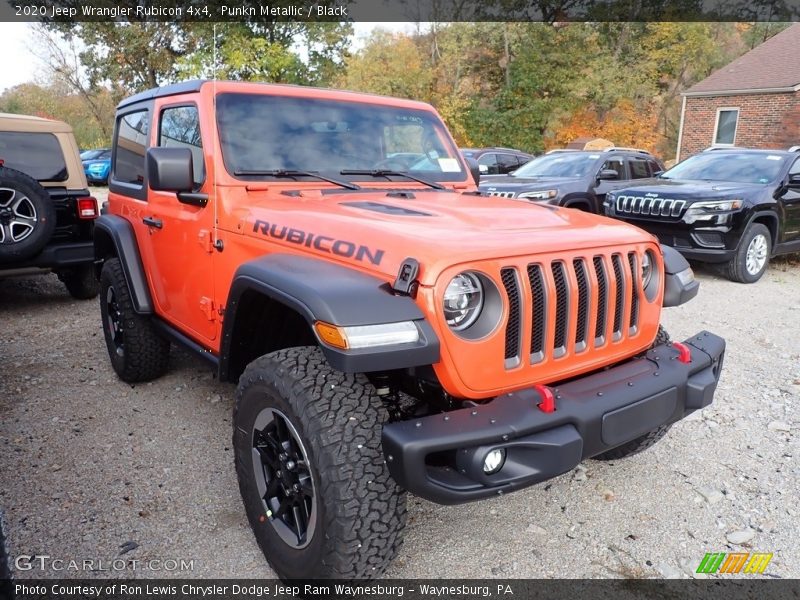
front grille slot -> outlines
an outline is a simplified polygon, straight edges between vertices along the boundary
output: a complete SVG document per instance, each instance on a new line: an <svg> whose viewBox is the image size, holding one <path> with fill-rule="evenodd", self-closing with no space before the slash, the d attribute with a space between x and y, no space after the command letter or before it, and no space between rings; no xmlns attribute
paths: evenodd
<svg viewBox="0 0 800 600"><path fill-rule="evenodd" d="M544 357L545 347L546 325L547 305L546 288L542 269L540 265L528 265L527 270L532 296L532 311L531 338L530 351L532 363L540 362Z"/></svg>
<svg viewBox="0 0 800 600"><path fill-rule="evenodd" d="M567 279L564 264L560 262L553 262L551 266L556 295L554 300L556 312L555 331L553 349L555 358L562 356L566 353L566 348L568 325L568 316L570 308L570 299L568 293Z"/></svg>
<svg viewBox="0 0 800 600"><path fill-rule="evenodd" d="M496 191L490 191L489 190L488 195L498 197L508 198L512 198L516 197L514 192Z"/></svg>
<svg viewBox="0 0 800 600"><path fill-rule="evenodd" d="M630 310L629 329L630 334L634 334L637 329L639 313L639 285L640 277L638 273L637 262L637 258L635 252L630 252L628 255L628 260L630 268L632 287Z"/></svg>
<svg viewBox="0 0 800 600"><path fill-rule="evenodd" d="M613 338L615 341L621 338L622 332L622 325L625 281L623 277L623 270L620 256L616 254L612 256L612 263L616 285L615 306L613 329Z"/></svg>
<svg viewBox="0 0 800 600"><path fill-rule="evenodd" d="M686 201L667 198L659 198L625 195L616 196L615 209L618 214L634 214L646 216L674 218L680 217L686 205Z"/></svg>
<svg viewBox="0 0 800 600"><path fill-rule="evenodd" d="M575 351L580 352L586 349L587 345L588 333L588 322L590 298L588 277L585 264L583 259L577 258L573 260L573 267L578 287L578 301L577 320L575 338Z"/></svg>
<svg viewBox="0 0 800 600"><path fill-rule="evenodd" d="M605 334L607 322L608 299L607 295L608 289L605 266L601 256L594 256L593 262L598 285L597 315L595 329L595 346L601 346L605 340Z"/></svg>
<svg viewBox="0 0 800 600"><path fill-rule="evenodd" d="M508 321L506 326L505 347L505 364L506 368L511 368L517 366L520 361L521 319L521 304L519 284L515 269L509 268L505 268L501 270L501 279L506 292L509 305L509 310Z"/></svg>

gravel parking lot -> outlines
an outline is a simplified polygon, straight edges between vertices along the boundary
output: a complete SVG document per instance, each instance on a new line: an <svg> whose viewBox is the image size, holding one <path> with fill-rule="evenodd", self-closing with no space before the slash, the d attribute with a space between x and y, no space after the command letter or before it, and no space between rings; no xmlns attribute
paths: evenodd
<svg viewBox="0 0 800 600"><path fill-rule="evenodd" d="M627 460L608 463L589 461L555 480L503 498L456 507L442 507L411 497L406 542L387 577L689 577L706 552L762 551L775 553L765 575L772 577L800 577L800 447L800 264L795 257L777 261L758 285L736 285L701 267L701 293L689 305L665 311L664 322L675 340L705 328L726 337L729 351L714 405L675 426L667 438L651 450ZM132 386L119 382L108 363L96 301L72 301L54 276L0 280L0 502L10 526L11 555L44 555L63 560L127 560L127 576L272 577L253 539L239 498L230 443L233 386L216 382L205 365L174 349L170 373L154 383ZM151 559L193 561L193 569L181 573L132 569ZM108 576L109 572L59 571L49 568L16 573L17 577Z"/></svg>

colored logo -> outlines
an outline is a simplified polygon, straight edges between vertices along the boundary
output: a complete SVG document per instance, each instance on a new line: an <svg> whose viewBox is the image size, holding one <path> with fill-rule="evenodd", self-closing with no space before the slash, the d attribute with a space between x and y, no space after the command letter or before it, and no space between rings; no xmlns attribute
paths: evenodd
<svg viewBox="0 0 800 600"><path fill-rule="evenodd" d="M712 574L716 573L731 574L745 573L750 574L759 574L763 573L773 557L773 553L706 553L696 571L698 573Z"/></svg>

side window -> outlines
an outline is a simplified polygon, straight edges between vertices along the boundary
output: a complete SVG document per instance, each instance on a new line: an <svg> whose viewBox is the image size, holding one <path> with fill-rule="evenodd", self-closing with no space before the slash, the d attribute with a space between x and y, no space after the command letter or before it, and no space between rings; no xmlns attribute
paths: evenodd
<svg viewBox="0 0 800 600"><path fill-rule="evenodd" d="M635 158L631 158L629 161L629 167L631 171L631 179L636 179L647 178L650 176L650 172L648 170L647 161L643 159Z"/></svg>
<svg viewBox="0 0 800 600"><path fill-rule="evenodd" d="M622 180L626 178L624 165L622 157L616 157L606 161L602 166L601 170L613 170L617 172L616 180Z"/></svg>
<svg viewBox="0 0 800 600"><path fill-rule="evenodd" d="M493 153L488 153L481 156L478 160L479 168L481 173L488 174L498 174L499 170L498 169L497 156Z"/></svg>
<svg viewBox="0 0 800 600"><path fill-rule="evenodd" d="M800 174L800 158L798 158L790 168L789 171L789 175L795 175Z"/></svg>
<svg viewBox="0 0 800 600"><path fill-rule="evenodd" d="M5 166L22 172L39 181L65 181L67 177L67 169L61 147L55 135L48 133L0 132L0 158Z"/></svg>
<svg viewBox="0 0 800 600"><path fill-rule="evenodd" d="M499 171L502 175L510 172L516 169L519 165L519 163L516 156L509 154L498 154Z"/></svg>
<svg viewBox="0 0 800 600"><path fill-rule="evenodd" d="M121 182L143 186L145 170L145 155L148 144L149 120L149 114L147 109L122 115L118 120L115 144L116 152L114 164L114 179Z"/></svg>
<svg viewBox="0 0 800 600"><path fill-rule="evenodd" d="M189 148L192 154L193 164L194 184L201 185L205 178L205 170L198 110L196 106L166 107L161 113L161 118L158 142L159 147L182 147Z"/></svg>
<svg viewBox="0 0 800 600"><path fill-rule="evenodd" d="M655 174L663 171L664 169L661 168L658 164L658 163L652 160L647 160L650 173L651 176L655 176Z"/></svg>
<svg viewBox="0 0 800 600"><path fill-rule="evenodd" d="M717 118L713 142L714 145L734 145L739 113L739 108L722 108L717 110Z"/></svg>

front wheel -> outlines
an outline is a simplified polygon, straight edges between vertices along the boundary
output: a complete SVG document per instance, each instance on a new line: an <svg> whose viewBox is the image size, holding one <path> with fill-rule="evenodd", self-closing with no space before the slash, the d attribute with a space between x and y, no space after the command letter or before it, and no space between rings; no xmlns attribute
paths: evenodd
<svg viewBox="0 0 800 600"><path fill-rule="evenodd" d="M732 281L743 283L753 283L759 280L767 270L772 244L771 234L768 228L760 223L752 223L746 230L740 242L739 246L733 259L724 265L725 275Z"/></svg>
<svg viewBox="0 0 800 600"><path fill-rule="evenodd" d="M246 369L239 382L233 422L233 440L240 491L251 527L269 564L282 579L331 578L365 578L380 575L398 551L406 518L406 493L397 486L387 470L381 447L381 430L389 415L366 376L340 373L329 366L319 348L301 347L276 351L254 360Z"/></svg>

